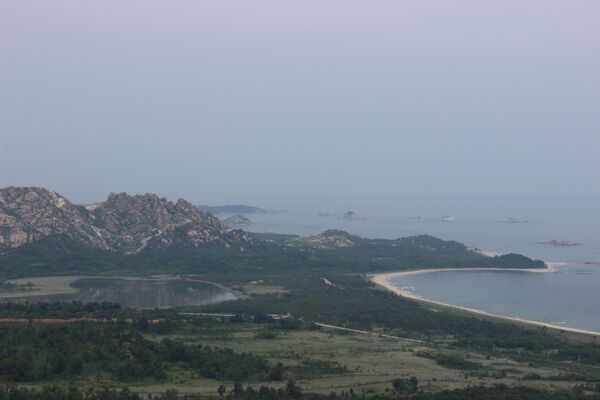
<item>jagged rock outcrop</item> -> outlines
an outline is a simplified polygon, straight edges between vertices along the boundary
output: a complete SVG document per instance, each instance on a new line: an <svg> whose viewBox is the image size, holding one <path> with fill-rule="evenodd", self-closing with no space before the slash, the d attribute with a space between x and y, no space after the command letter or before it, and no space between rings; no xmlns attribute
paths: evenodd
<svg viewBox="0 0 600 400"><path fill-rule="evenodd" d="M228 246L235 243L252 241L250 236L241 231L231 230L216 217L200 210L190 203L181 199L174 203L154 194L136 195L132 196L125 193L111 194L105 202L85 207L72 204L64 197L43 188L33 187L21 188L9 187L0 190L0 249L18 247L52 235L64 235L99 249L128 253L136 253L149 246L156 248L167 247L182 242L197 247L211 243L223 244Z"/></svg>

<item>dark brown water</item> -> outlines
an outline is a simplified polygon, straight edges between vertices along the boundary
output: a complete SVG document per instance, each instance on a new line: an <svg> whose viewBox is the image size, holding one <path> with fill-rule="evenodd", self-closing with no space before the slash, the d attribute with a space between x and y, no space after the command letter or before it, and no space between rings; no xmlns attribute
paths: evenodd
<svg viewBox="0 0 600 400"><path fill-rule="evenodd" d="M66 302L74 301L85 302L113 302L118 303L125 307L142 309L147 308L163 308L182 305L196 305L236 299L233 294L213 285L201 282L180 279L174 280L131 280L115 278L82 278L71 285L80 291L76 293L48 295L44 296L35 296L18 299L24 302L53 302L57 301Z"/></svg>

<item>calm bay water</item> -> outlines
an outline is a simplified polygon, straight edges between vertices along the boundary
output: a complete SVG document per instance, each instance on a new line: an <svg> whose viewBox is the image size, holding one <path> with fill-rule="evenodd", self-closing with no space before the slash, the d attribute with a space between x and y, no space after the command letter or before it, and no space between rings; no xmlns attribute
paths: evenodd
<svg viewBox="0 0 600 400"><path fill-rule="evenodd" d="M493 314L519 318L596 331L600 331L600 274L600 268L581 265L569 265L558 268L557 273L536 273L501 271L484 271L436 272L400 277L393 280L394 285L410 290L422 297L453 305L484 310Z"/></svg>
<svg viewBox="0 0 600 400"><path fill-rule="evenodd" d="M341 229L364 237L389 239L419 234L428 234L449 240L457 240L471 247L503 253L513 252L549 262L563 263L556 274L546 274L515 272L443 272L404 277L398 281L398 286L413 286L417 295L455 305L479 309L496 314L559 324L566 326L600 331L600 203L590 201L586 204L573 204L568 201L554 202L546 200L523 202L424 200L368 203L331 212L326 217L317 214L329 210L291 211L281 214L250 215L254 224L249 230L260 232L289 233L304 235L316 234L331 228ZM575 241L583 245L570 247L556 247L535 243L552 239ZM351 209L364 218L352 220L340 218L347 209ZM504 223L510 215L529 222L523 223ZM454 217L453 222L442 222L443 214Z"/></svg>

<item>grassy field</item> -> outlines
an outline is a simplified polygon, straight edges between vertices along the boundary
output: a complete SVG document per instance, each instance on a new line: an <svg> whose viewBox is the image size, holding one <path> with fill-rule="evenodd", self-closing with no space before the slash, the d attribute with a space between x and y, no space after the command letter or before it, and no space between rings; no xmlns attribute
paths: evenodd
<svg viewBox="0 0 600 400"><path fill-rule="evenodd" d="M500 355L488 354L453 349L441 342L422 344L364 334L346 333L325 328L285 330L277 328L271 323L233 322L227 318L189 317L188 322L168 334L145 334L146 338L157 342L167 338L190 344L200 344L223 348L230 348L237 352L252 352L265 358L274 365L280 362L286 366L286 378L281 381L249 381L244 383L257 387L263 385L278 387L284 385L287 379L293 379L307 391L326 394L332 391L340 392L352 390L356 393L376 393L392 388L392 379L416 377L420 388L428 392L471 386L501 384L549 388L571 388L582 381L559 381L547 379L573 370L574 366L555 363L531 365L527 359L521 362L504 358ZM157 394L173 388L181 394L192 393L215 394L219 385L223 382L229 391L235 382L224 382L200 377L198 372L179 365L173 365L167 369L167 380L160 381L150 378L143 380L117 382L114 378L100 370L80 378L74 382L79 388L104 387L119 388L125 385L134 391L143 394ZM466 369L454 366L442 366L435 358L441 355L452 356L477 367ZM311 369L302 366L307 362L325 362L338 367L339 371L311 373ZM67 386L70 381L47 382L24 385L42 387L52 382ZM533 380L523 378L535 375L539 377Z"/></svg>
<svg viewBox="0 0 600 400"><path fill-rule="evenodd" d="M347 372L308 377L290 374L307 391L326 393L351 389L356 392L378 392L391 387L391 381L395 378L407 378L414 376L418 379L420 387L428 391L439 391L443 389L464 387L470 385L505 383L509 385L520 384L541 387L570 387L578 382L559 382L544 380L529 381L522 378L535 373L544 377L557 376L561 370L555 366L534 367L526 363L470 352L462 352L374 336L355 334L342 334L325 329L313 330L283 331L268 329L261 325L245 323L208 329L195 329L168 336L174 339L188 343L201 343L219 347L226 347L242 352L252 352L263 356L273 363L281 362L288 367L301 364L303 360L333 361L347 368ZM172 382L158 384L130 385L133 390L142 393L157 393L175 386L180 393L215 393L219 382L199 378L188 371L171 370ZM418 355L424 351L434 353L454 354L482 366L474 371L466 371L441 366L435 360ZM264 385L277 386L281 384L270 382L251 382L257 386ZM266 332L275 337L268 339L260 338ZM150 336L154 340L160 340L166 336ZM234 383L225 386L232 387Z"/></svg>
<svg viewBox="0 0 600 400"><path fill-rule="evenodd" d="M24 297L50 295L55 294L74 293L79 290L71 286L72 283L83 277L81 276L51 276L49 277L39 277L23 278L11 280L9 282L19 285L28 285L29 290L21 291L0 291L0 298L6 299Z"/></svg>

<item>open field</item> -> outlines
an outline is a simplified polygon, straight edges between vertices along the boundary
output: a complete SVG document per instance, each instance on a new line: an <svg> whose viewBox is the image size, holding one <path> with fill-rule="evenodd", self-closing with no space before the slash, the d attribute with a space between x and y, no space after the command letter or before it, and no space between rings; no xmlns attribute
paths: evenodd
<svg viewBox="0 0 600 400"><path fill-rule="evenodd" d="M333 391L348 391L372 393L391 388L391 381L396 377L407 378L415 375L421 388L434 392L444 389L459 388L472 385L505 383L509 385L524 384L539 387L571 387L575 382L522 381L523 376L530 374L556 376L559 372L551 368L530 367L525 363L520 363L501 358L489 358L473 352L459 354L473 362L481 364L479 372L467 372L438 365L434 360L418 356L420 351L448 351L407 343L402 341L355 334L340 334L324 331L301 331L277 332L277 339L260 339L255 336L265 329L253 324L246 324L229 333L179 334L169 337L188 343L201 343L219 347L228 347L240 352L250 351L263 356L273 363L281 362L288 366L299 365L304 359L332 361L347 367L348 372L295 379L305 390L324 394ZM220 382L200 377L194 372L180 368L169 369L169 380L163 383L154 381L128 383L130 389L141 394L155 394L174 388L181 394L192 393L215 394ZM102 373L93 378L76 382L77 386L88 387L99 385L116 388L123 386ZM255 386L266 385L276 387L282 386L286 382L247 382ZM165 336L153 336L153 340L160 340ZM224 385L231 390L233 381Z"/></svg>
<svg viewBox="0 0 600 400"><path fill-rule="evenodd" d="M0 299L18 298L36 296L40 296L58 294L76 293L79 290L71 286L71 284L79 279L84 278L81 276L51 276L47 277L39 277L21 278L7 281L19 285L26 285L31 284L31 290L0 292Z"/></svg>
<svg viewBox="0 0 600 400"><path fill-rule="evenodd" d="M499 357L491 357L473 352L462 352L412 343L400 340L351 333L341 334L325 329L309 331L268 331L276 336L272 339L260 339L260 334L265 332L265 328L256 324L241 324L232 329L220 329L176 334L169 337L187 343L199 343L219 347L227 347L240 352L252 352L265 357L274 364L280 362L287 366L299 365L303 360L319 360L335 362L347 368L348 372L307 377L296 377L296 381L307 391L325 393L352 389L356 392L377 392L391 387L391 381L396 377L407 378L415 375L421 388L435 392L443 389L464 387L470 385L505 383L509 385L520 384L549 387L570 387L576 382L522 381L524 376L534 374L545 376L557 376L560 372L552 367L533 367L524 362L518 362ZM219 384L215 381L194 377L188 372L180 371L175 385L180 393L214 393ZM433 360L417 355L422 352L435 352L454 354L482 366L476 371L466 371L444 367ZM166 384L132 385L133 390L143 393L153 393L167 390L173 383ZM248 384L278 386L276 382L255 382ZM153 340L161 340L163 336L154 336Z"/></svg>

